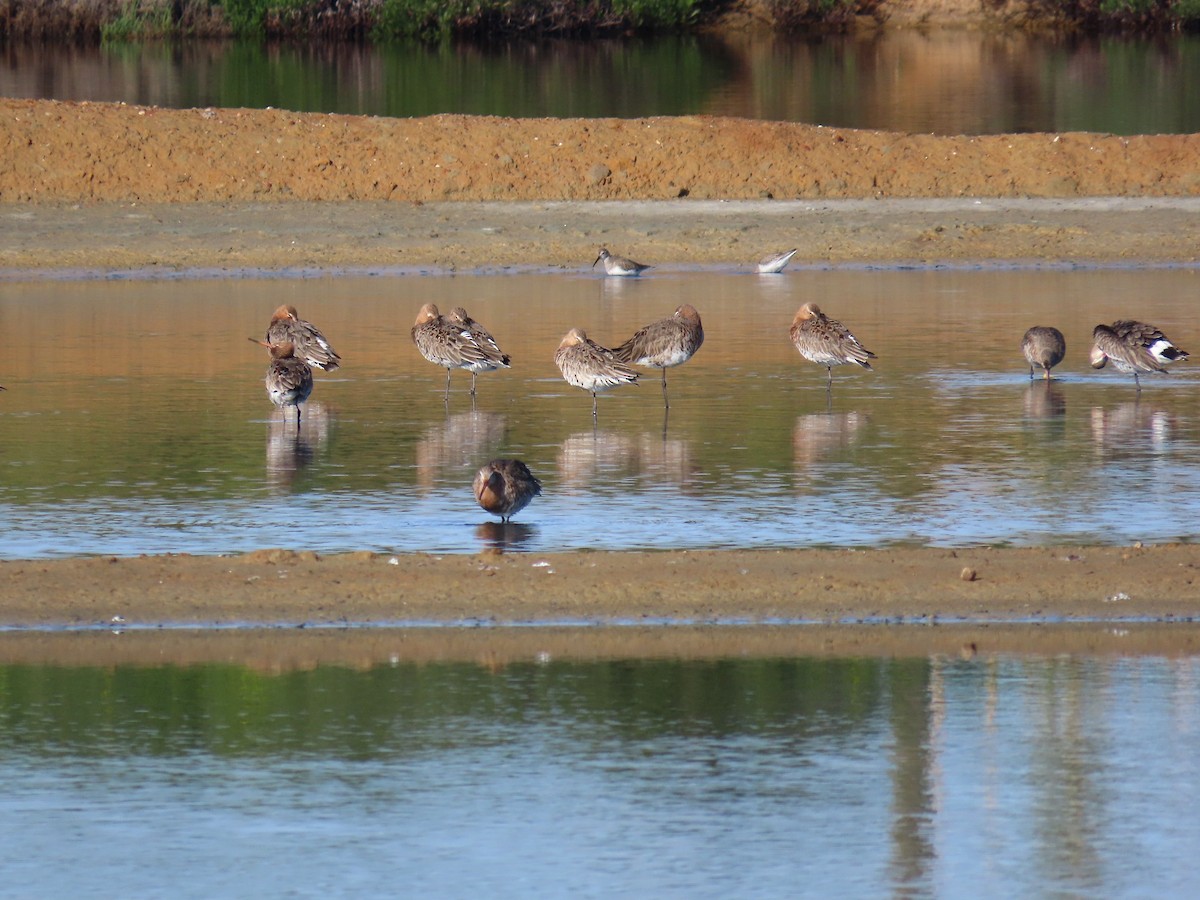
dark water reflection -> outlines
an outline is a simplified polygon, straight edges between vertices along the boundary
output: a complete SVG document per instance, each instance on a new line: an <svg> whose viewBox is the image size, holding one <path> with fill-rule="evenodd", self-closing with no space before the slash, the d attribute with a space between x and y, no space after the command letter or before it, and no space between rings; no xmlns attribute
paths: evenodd
<svg viewBox="0 0 1200 900"><path fill-rule="evenodd" d="M7 523L0 555L11 558L155 552L219 553L282 545L319 550L470 552L495 544L529 549L1024 544L1192 540L1200 517L1200 464L1196 366L1179 363L1169 376L1146 377L1139 395L1129 377L1087 367L1092 325L1133 314L1154 322L1195 353L1194 270L797 270L767 279L730 270L665 270L614 290L610 279L581 273L147 282L0 283L0 320L7 391L0 399L0 512ZM641 384L602 395L595 428L588 394L563 383L551 358L561 336L574 325L609 343L672 311L685 298L702 312L708 339L697 357L670 375L672 407L666 416L656 371ZM341 371L320 375L299 436L268 403L262 383L266 355L248 341L280 303L292 303L324 329L346 360ZM481 376L474 406L459 372L448 405L443 402L444 373L418 356L408 334L417 308L430 300L447 309L461 304L490 328L513 358L513 369ZM838 370L827 393L824 371L800 359L786 336L795 308L817 298L880 356L874 373ZM543 482L545 493L517 517L520 529L492 529L470 493L473 471L495 455L523 458ZM1031 381L1018 342L1031 324L1056 324L1067 335L1068 355L1053 382Z"/></svg>
<svg viewBox="0 0 1200 900"><path fill-rule="evenodd" d="M1200 83L1200 37L1182 34L1159 40L1103 38L1060 39L1022 33L893 31L809 40L751 37L526 43L487 46L290 47L253 44L114 44L99 48L7 45L0 49L0 96L131 102L172 107L261 107L403 117L450 113L534 117L626 117L709 114L910 132L979 133L1082 130L1128 134L1200 132L1200 109L1193 86Z"/></svg>
<svg viewBox="0 0 1200 900"><path fill-rule="evenodd" d="M722 897L816 895L952 894L1021 895L1187 896L1199 887L1192 859L1200 778L1195 742L1200 681L1196 658L1059 656L797 658L574 662L392 664L355 669L326 665L276 675L228 664L154 668L0 665L0 856L6 896L144 896L159 893L166 872L187 871L169 890L178 897L389 893L398 882L419 895L466 896L486 882L490 896L587 895Z"/></svg>

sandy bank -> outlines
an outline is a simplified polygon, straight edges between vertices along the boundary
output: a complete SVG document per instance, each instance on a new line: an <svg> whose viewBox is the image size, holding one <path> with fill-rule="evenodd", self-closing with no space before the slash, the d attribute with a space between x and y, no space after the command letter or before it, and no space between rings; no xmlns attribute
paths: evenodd
<svg viewBox="0 0 1200 900"><path fill-rule="evenodd" d="M102 558L0 563L0 625L149 625L421 623L556 624L758 622L1055 622L1073 620L1180 620L1200 616L1200 550L1187 544L1138 548L816 550L462 555L457 556L345 554L323 558L311 553L269 549L238 557L184 557Z"/></svg>

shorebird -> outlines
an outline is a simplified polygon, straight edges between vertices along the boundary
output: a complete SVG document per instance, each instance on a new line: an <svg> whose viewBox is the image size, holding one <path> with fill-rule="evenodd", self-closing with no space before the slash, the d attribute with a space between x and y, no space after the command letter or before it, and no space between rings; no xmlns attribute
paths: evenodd
<svg viewBox="0 0 1200 900"><path fill-rule="evenodd" d="M603 260L604 271L611 276L623 276L627 277L638 276L643 271L652 267L624 257L613 256L607 249L602 247L597 258L593 263L592 267Z"/></svg>
<svg viewBox="0 0 1200 900"><path fill-rule="evenodd" d="M446 368L447 373L445 398L448 402L452 369L459 368L472 370L473 379L478 366L498 367L494 361L506 366L508 357L501 355L501 360L494 360L492 354L479 346L471 339L469 330L453 323L446 317L442 316L435 304L427 303L420 309L411 332L414 343L424 358L435 364Z"/></svg>
<svg viewBox="0 0 1200 900"><path fill-rule="evenodd" d="M1030 379L1033 379L1035 368L1039 367L1043 369L1045 379L1050 380L1050 370L1062 361L1065 355L1065 339L1057 328L1045 326L1035 326L1028 329L1022 338L1021 349L1030 366Z"/></svg>
<svg viewBox="0 0 1200 900"><path fill-rule="evenodd" d="M704 342L704 333L700 317L696 309L688 303L678 307L672 316L652 323L640 329L629 339L612 350L613 356L619 361L649 368L658 368L662 370L662 386L665 406L669 408L665 369L683 364L691 358Z"/></svg>
<svg viewBox="0 0 1200 900"><path fill-rule="evenodd" d="M494 459L480 468L473 479L473 489L477 502L485 511L501 516L501 523L507 523L513 515L526 507L534 497L541 493L541 485L523 461L512 459Z"/></svg>
<svg viewBox="0 0 1200 900"><path fill-rule="evenodd" d="M295 307L288 305L281 305L273 313L264 340L250 338L250 340L267 347L287 342L292 344L297 357L304 360L309 366L331 372L340 367L341 358L331 346L321 331L309 322L300 318Z"/></svg>
<svg viewBox="0 0 1200 900"><path fill-rule="evenodd" d="M759 274L773 274L781 272L798 249L794 248L783 252L772 254L762 258L757 264L756 269Z"/></svg>
<svg viewBox="0 0 1200 900"><path fill-rule="evenodd" d="M872 368L868 360L877 357L874 353L864 348L842 323L826 316L815 303L806 303L797 311L790 329L791 340L802 356L810 361L828 368L828 390L832 385L832 369L833 365L856 364L867 370Z"/></svg>
<svg viewBox="0 0 1200 900"><path fill-rule="evenodd" d="M265 385L270 400L278 407L282 409L289 406L295 407L297 412L297 432L300 428L301 416L300 405L307 400L313 390L313 380L311 368L305 361L295 356L292 342L284 342L270 345L268 349L272 360L265 378Z"/></svg>
<svg viewBox="0 0 1200 900"><path fill-rule="evenodd" d="M637 384L638 373L614 357L614 353L590 340L582 329L573 328L564 337L553 358L567 383L591 392L593 399L593 420L597 417L597 393L622 384Z"/></svg>
<svg viewBox="0 0 1200 900"><path fill-rule="evenodd" d="M1110 360L1118 371L1134 374L1135 384L1140 392L1139 372L1156 372L1165 373L1167 364L1188 359L1189 353L1178 348L1155 326L1131 320L1119 320L1108 326L1102 324L1096 326L1093 332L1094 345L1090 354L1090 362L1093 368L1100 369Z"/></svg>
<svg viewBox="0 0 1200 900"><path fill-rule="evenodd" d="M469 316L463 307L455 307L446 318L450 324L459 330L460 337L470 341L478 352L479 358L465 358L461 367L470 370L472 379L470 396L476 395L476 377L479 372L494 371L501 367L510 368L510 356L502 352L494 338L486 328ZM473 357L472 353L466 356Z"/></svg>

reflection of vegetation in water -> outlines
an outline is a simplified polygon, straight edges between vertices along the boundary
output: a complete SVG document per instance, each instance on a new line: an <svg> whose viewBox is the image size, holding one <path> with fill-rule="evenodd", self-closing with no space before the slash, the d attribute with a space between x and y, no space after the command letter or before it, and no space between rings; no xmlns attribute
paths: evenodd
<svg viewBox="0 0 1200 900"><path fill-rule="evenodd" d="M550 728L581 744L612 740L651 741L664 737L787 733L800 742L808 736L848 733L886 723L897 703L920 715L928 680L928 660L803 659L518 664L494 671L470 664L402 665L359 670L328 666L273 676L238 666L206 665L187 668L0 666L0 755L72 752L80 755L143 754L172 756L197 751L237 755L315 753L365 759L492 743L519 729Z"/></svg>
<svg viewBox="0 0 1200 900"><path fill-rule="evenodd" d="M434 42L457 36L575 35L587 36L692 30L747 8L731 0L554 0L368 0L358 3L331 4L322 0L177 0L98 0L84 4L55 0L12 0L5 9L9 37L73 38L116 41L175 36L207 38L233 36L317 40L369 38L378 41L415 38ZM1034 20L1078 31L1162 31L1200 22L1200 0L1032 0L1026 11ZM756 18L782 31L845 27L857 16L880 15L879 0L759 0L749 5Z"/></svg>

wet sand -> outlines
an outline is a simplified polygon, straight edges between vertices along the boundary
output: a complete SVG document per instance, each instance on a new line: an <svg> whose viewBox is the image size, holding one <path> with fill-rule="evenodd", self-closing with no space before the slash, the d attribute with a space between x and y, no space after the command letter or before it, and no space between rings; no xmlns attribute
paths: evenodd
<svg viewBox="0 0 1200 900"><path fill-rule="evenodd" d="M601 244L656 264L748 264L769 250L798 245L797 265L921 262L1070 264L1196 263L1200 252L1200 138L1188 136L1124 139L1092 135L931 138L722 120L649 120L638 123L521 121L446 117L405 123L261 111L164 111L109 105L0 101L0 278L104 276L118 271L170 277L234 271L454 269L502 266L586 268ZM320 558L300 547L229 558L168 557L0 562L0 627L0 660L88 649L109 660L231 655L273 666L334 658L371 664L392 658L399 640L404 658L526 659L543 652L558 656L817 652L822 647L859 653L968 652L982 628L992 647L1194 653L1195 629L1183 622L1200 617L1199 549L1176 545L1141 548L825 550L384 557L363 553ZM421 174L388 181L386 196L363 188L388 160ZM289 626L267 632L215 629L200 635L156 626L247 626ZM340 630L348 624L406 624L404 632ZM266 148L283 148L269 165L247 168ZM679 165L695 169L685 186Z"/></svg>

